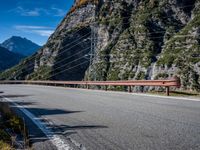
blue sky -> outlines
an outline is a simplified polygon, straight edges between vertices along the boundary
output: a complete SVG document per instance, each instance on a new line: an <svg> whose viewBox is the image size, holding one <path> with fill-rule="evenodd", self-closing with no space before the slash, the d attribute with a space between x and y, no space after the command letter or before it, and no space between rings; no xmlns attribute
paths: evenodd
<svg viewBox="0 0 200 150"><path fill-rule="evenodd" d="M46 44L45 43L49 36L55 29L60 22L73 4L74 0L1 0L0 9L0 43L14 35L15 36L20 36L25 37L40 45Z"/></svg>

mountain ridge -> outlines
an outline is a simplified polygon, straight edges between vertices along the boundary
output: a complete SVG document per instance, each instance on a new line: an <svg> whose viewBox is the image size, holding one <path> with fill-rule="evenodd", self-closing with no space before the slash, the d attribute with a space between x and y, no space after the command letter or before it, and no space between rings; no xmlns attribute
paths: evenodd
<svg viewBox="0 0 200 150"><path fill-rule="evenodd" d="M34 43L30 40L29 40L26 38L25 37L23 38L19 36L12 36L12 37L4 41L1 45L2 47L6 48L11 51L15 53L17 53L25 56L29 56L36 52L41 46L37 45L38 44Z"/></svg>
<svg viewBox="0 0 200 150"><path fill-rule="evenodd" d="M20 60L24 58L25 57L21 55L16 53L11 52L7 49L3 47L0 46L0 71L6 70L7 69L15 65L20 62Z"/></svg>

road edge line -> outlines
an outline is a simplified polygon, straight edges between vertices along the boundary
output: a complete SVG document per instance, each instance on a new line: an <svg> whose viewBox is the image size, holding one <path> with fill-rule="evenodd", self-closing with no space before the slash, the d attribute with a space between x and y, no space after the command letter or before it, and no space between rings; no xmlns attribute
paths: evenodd
<svg viewBox="0 0 200 150"><path fill-rule="evenodd" d="M29 118L49 139L53 144L54 145L56 146L58 150L71 150L71 148L68 143L67 145L66 142L65 142L57 135L56 135L49 129L48 128L44 123L40 121L38 117L37 117L26 109L16 103L11 99L1 96L2 98L8 102L12 103L14 105Z"/></svg>

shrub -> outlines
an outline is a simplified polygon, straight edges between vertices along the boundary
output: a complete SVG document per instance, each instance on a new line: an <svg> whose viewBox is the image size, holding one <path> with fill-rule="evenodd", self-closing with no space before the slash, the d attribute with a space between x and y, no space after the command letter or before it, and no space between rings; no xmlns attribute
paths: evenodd
<svg viewBox="0 0 200 150"><path fill-rule="evenodd" d="M9 144L3 142L3 141L0 140L0 150L11 150L13 149L9 146L11 145L7 145Z"/></svg>

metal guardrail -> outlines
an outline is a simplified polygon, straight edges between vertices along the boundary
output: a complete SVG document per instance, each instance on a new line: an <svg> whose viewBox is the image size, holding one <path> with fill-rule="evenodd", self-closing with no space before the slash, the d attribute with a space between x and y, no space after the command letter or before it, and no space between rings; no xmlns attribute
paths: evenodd
<svg viewBox="0 0 200 150"><path fill-rule="evenodd" d="M180 79L177 77L175 77L169 80L130 80L122 81L124 80L116 81L41 81L23 80L6 80L0 81L0 84L33 84L50 85L55 85L53 86L60 85L83 85L87 87L88 90L90 88L88 87L92 85L97 86L105 86L107 91L107 87L110 86L128 86L128 91L131 92L132 90L132 86L154 86L165 87L166 89L166 95L170 96L169 95L170 90L168 89L171 87L175 87L179 88L181 84L180 83Z"/></svg>

